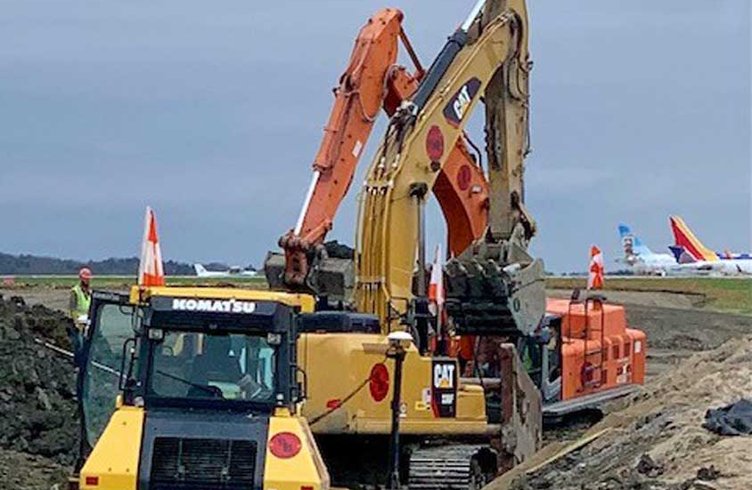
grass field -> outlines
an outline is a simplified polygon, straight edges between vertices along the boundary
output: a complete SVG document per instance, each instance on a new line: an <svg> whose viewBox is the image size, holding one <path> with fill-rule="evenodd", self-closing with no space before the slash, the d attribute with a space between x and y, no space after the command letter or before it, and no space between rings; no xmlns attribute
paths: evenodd
<svg viewBox="0 0 752 490"><path fill-rule="evenodd" d="M607 277L605 283L605 290L626 291L679 293L698 295L698 304L709 309L752 315L752 280L735 278L613 278ZM546 283L548 289L572 289L576 287L584 288L586 284L586 278L547 278Z"/></svg>
<svg viewBox="0 0 752 490"><path fill-rule="evenodd" d="M696 305L710 309L752 315L752 279L720 278L615 278L607 277L605 289L619 291L658 292L691 294L697 296ZM244 288L263 289L267 287L265 277L200 278L193 276L174 276L166 278L168 285L185 285L210 286L227 285ZM77 282L76 276L15 276L12 284L7 283L0 286L15 289L36 288L67 289ZM100 289L126 289L135 283L135 277L123 276L98 276L93 279L93 287ZM585 288L586 278L570 278L550 277L545 280L548 289L562 289Z"/></svg>

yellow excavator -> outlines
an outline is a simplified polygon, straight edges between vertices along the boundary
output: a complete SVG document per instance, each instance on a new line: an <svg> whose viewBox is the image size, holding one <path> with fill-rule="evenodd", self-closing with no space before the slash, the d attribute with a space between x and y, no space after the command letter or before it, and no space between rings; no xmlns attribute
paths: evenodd
<svg viewBox="0 0 752 490"><path fill-rule="evenodd" d="M527 253L527 244L536 229L523 204L522 179L524 157L528 152L529 69L527 9L523 0L480 0L422 77L416 90L394 111L360 194L355 256L353 297L342 311L326 311L331 305L319 300L320 310L304 320L299 346L300 368L306 372L306 401L302 408L335 485L375 487L387 483L383 477L389 473L390 429L394 410L399 411L400 479L411 488L477 488L535 452L541 440L541 394L519 360L515 345L519 338L532 335L541 325L545 307L543 265ZM465 378L460 360L447 349L431 348L430 333L435 321L428 308L424 228L426 199L462 140L470 115L481 101L485 101L489 184L489 226L464 253L447 265L450 334L476 339L483 347L474 361L484 368ZM301 232L331 227L331 221L318 226L305 220L316 213L314 196L322 196L333 168L321 169L315 164L313 181L297 226L279 241L287 254L271 260L266 272L271 284L284 289L285 278L293 278L292 291L305 284L320 285L323 281L304 277L330 271L325 254L307 253L316 249ZM414 340L405 356L399 407L392 406L388 395L398 377L387 351L388 335L401 331L409 332ZM354 144L346 130L341 144ZM471 196L474 189L458 186L459 191Z"/></svg>

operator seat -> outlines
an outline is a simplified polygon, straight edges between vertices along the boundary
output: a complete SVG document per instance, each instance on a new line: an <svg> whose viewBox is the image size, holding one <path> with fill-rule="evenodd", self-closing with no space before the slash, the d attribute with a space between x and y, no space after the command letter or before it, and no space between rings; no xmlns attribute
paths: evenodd
<svg viewBox="0 0 752 490"><path fill-rule="evenodd" d="M211 381L236 383L241 379L242 374L237 357L231 355L231 340L229 336L207 336L204 348L204 353L196 357L193 363L191 374L192 381L197 384L206 385Z"/></svg>

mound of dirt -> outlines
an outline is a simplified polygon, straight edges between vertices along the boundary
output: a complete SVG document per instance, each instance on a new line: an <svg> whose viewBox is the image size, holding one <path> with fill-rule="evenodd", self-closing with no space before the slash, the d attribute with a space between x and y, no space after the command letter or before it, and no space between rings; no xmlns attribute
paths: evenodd
<svg viewBox="0 0 752 490"><path fill-rule="evenodd" d="M49 459L7 450L0 450L0 488L4 488L16 490L61 490L65 488L65 483L69 472L67 468Z"/></svg>
<svg viewBox="0 0 752 490"><path fill-rule="evenodd" d="M73 367L68 359L63 358L35 342L35 338L42 338L67 348L69 342L66 333L67 321L62 313L49 310L39 304L29 308L19 297L0 301L0 449L9 450L36 456L42 456L58 464L69 465L75 460L78 435L78 428L75 395L75 383ZM0 466L5 457L8 453L4 451Z"/></svg>
<svg viewBox="0 0 752 490"><path fill-rule="evenodd" d="M533 473L518 479L512 487L517 490L544 489L570 490L621 489L670 489L674 490L707 489L747 490L752 488L752 437L723 437L712 433L702 427L706 410L735 402L752 394L752 337L729 341L718 349L697 354L682 362L677 368L658 377L640 394L627 401L625 409L612 413L587 433L595 438L588 444Z"/></svg>

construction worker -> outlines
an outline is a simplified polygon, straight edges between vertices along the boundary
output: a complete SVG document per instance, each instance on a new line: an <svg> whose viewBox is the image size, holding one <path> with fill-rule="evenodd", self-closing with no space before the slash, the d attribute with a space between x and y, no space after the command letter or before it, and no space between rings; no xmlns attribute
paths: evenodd
<svg viewBox="0 0 752 490"><path fill-rule="evenodd" d="M89 307L91 302L91 292L90 283L92 275L90 268L85 267L80 269L78 276L80 281L71 289L69 305L69 311L74 327L70 333L70 336L74 354L74 362L76 367L80 367L80 357L83 344L83 336L88 320Z"/></svg>

